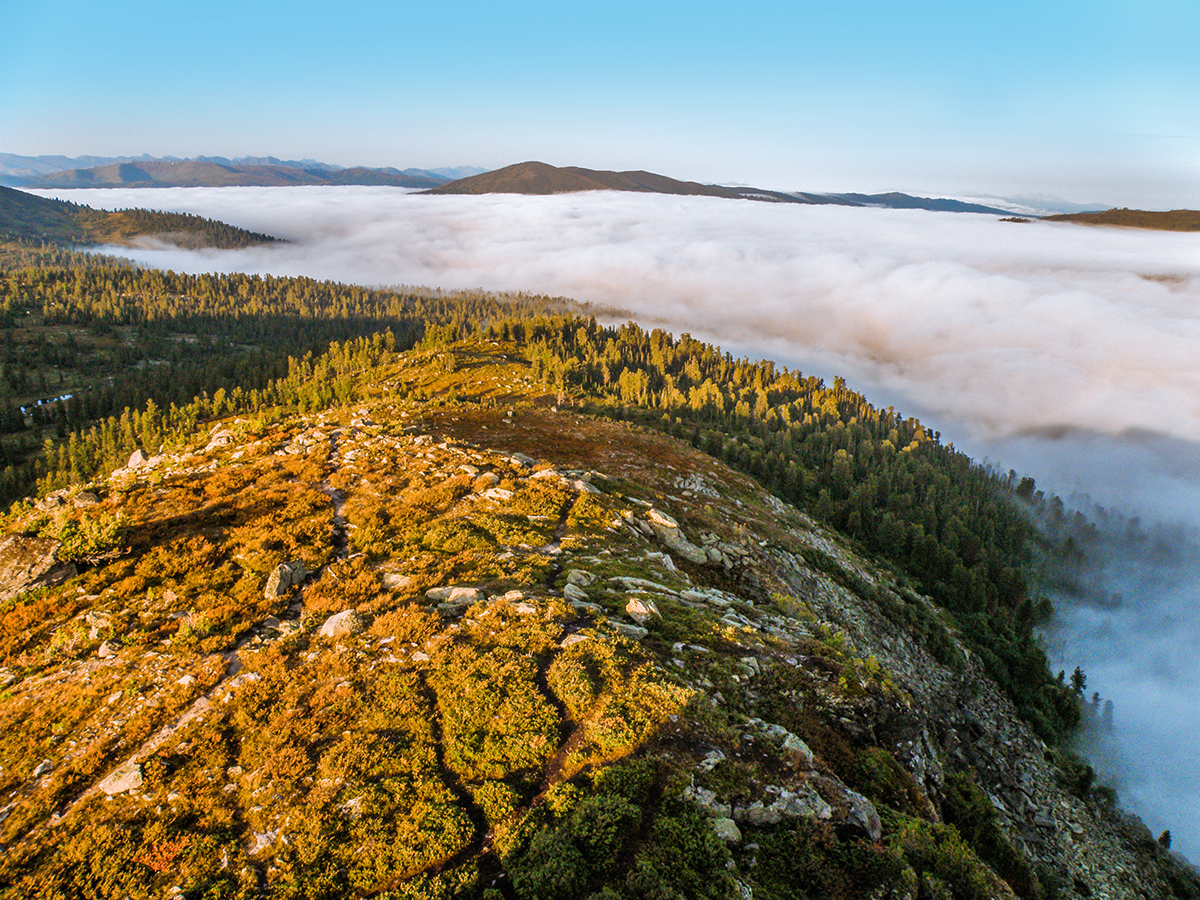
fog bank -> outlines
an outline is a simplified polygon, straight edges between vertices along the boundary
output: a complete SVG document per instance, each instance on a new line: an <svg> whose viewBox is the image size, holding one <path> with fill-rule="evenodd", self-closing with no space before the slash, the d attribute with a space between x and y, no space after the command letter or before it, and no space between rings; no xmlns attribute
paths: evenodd
<svg viewBox="0 0 1200 900"><path fill-rule="evenodd" d="M1012 224L987 216L916 211L782 205L693 197L600 193L554 196L422 196L387 187L68 191L53 195L107 208L141 205L197 213L289 239L290 245L204 253L170 250L118 251L154 265L192 272L231 271L305 275L361 283L536 291L627 308L641 321L711 339L734 352L767 357L827 378L840 374L878 403L917 415L971 455L1036 476L1040 486L1063 493L1084 491L1103 504L1120 504L1146 517L1200 527L1200 235L1044 223ZM1200 765L1191 749L1200 726L1200 579L1196 559L1184 555L1169 567L1141 565L1115 547L1103 577L1123 600L1116 606L1065 605L1052 649L1057 667L1084 666L1092 689L1116 703L1116 729L1103 752L1124 799L1156 832L1170 827L1178 849L1200 859Z"/></svg>

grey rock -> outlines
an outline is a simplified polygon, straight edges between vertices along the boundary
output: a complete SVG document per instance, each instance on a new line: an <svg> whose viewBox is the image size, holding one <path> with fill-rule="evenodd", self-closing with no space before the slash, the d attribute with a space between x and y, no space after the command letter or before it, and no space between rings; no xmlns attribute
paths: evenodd
<svg viewBox="0 0 1200 900"><path fill-rule="evenodd" d="M712 825L714 831L719 839L726 843L738 843L743 839L740 830L732 818L725 817L721 817L713 820Z"/></svg>
<svg viewBox="0 0 1200 900"><path fill-rule="evenodd" d="M697 771L705 773L712 771L718 764L726 759L725 754L719 750L712 750L707 753L702 761L695 767Z"/></svg>
<svg viewBox="0 0 1200 900"><path fill-rule="evenodd" d="M101 791L110 796L127 792L140 788L144 782L141 764L132 760L127 762L102 780L98 786Z"/></svg>
<svg viewBox="0 0 1200 900"><path fill-rule="evenodd" d="M499 476L493 472L485 472L476 478L476 486L478 491L483 492L495 487L500 484L501 480Z"/></svg>
<svg viewBox="0 0 1200 900"><path fill-rule="evenodd" d="M464 606L486 600L486 594L480 589L468 587L445 586L429 589L426 593L426 598L436 602L447 602Z"/></svg>
<svg viewBox="0 0 1200 900"><path fill-rule="evenodd" d="M781 743L782 749L798 757L807 764L811 765L814 761L814 754L804 741L794 734L788 732Z"/></svg>
<svg viewBox="0 0 1200 900"><path fill-rule="evenodd" d="M559 645L561 648L565 649L575 644L588 640L588 636L580 633L573 633L563 638Z"/></svg>
<svg viewBox="0 0 1200 900"><path fill-rule="evenodd" d="M411 582L410 576L392 572L386 572L381 574L381 580L383 587L392 590L402 590L407 588Z"/></svg>
<svg viewBox="0 0 1200 900"><path fill-rule="evenodd" d="M628 601L625 607L626 612L638 625L643 626L654 618L662 617L653 601L640 598L632 597Z"/></svg>
<svg viewBox="0 0 1200 900"><path fill-rule="evenodd" d="M857 793L847 789L846 798L849 804L849 809L847 815L848 823L857 827L861 830L873 841L879 839L882 833L882 824L879 816L873 805L868 799Z"/></svg>
<svg viewBox="0 0 1200 900"><path fill-rule="evenodd" d="M569 585L574 585L583 588L589 587L596 582L596 574L579 569L569 569L566 574L566 580Z"/></svg>
<svg viewBox="0 0 1200 900"><path fill-rule="evenodd" d="M829 820L832 815L832 810L829 804L814 790L805 784L795 791L783 791L777 803L780 811L785 818L805 818L817 820Z"/></svg>
<svg viewBox="0 0 1200 900"><path fill-rule="evenodd" d="M614 621L610 621L608 624L621 635L634 640L643 640L649 633L646 628L632 624Z"/></svg>
<svg viewBox="0 0 1200 900"><path fill-rule="evenodd" d="M56 554L61 545L59 541L49 538L9 535L0 539L0 601L9 599L35 588L59 583L75 575L77 570L74 563L64 563L58 560Z"/></svg>
<svg viewBox="0 0 1200 900"><path fill-rule="evenodd" d="M116 656L121 645L115 641L104 641L99 647L96 654L99 659L109 659Z"/></svg>
<svg viewBox="0 0 1200 900"><path fill-rule="evenodd" d="M301 584L308 574L305 564L300 560L281 563L268 577L264 592L264 596L269 600L274 600L288 595L293 588Z"/></svg>
<svg viewBox="0 0 1200 900"><path fill-rule="evenodd" d="M211 435L208 443L205 448L205 452L209 452L227 445L233 442L233 436L232 432L226 429L219 429Z"/></svg>
<svg viewBox="0 0 1200 900"><path fill-rule="evenodd" d="M132 452L127 463L127 468L134 469L142 467L146 465L149 459L145 452L140 448Z"/></svg>
<svg viewBox="0 0 1200 900"><path fill-rule="evenodd" d="M577 601L586 602L589 598L587 591L578 584L568 582L563 589L563 593L565 598L570 601Z"/></svg>
<svg viewBox="0 0 1200 900"><path fill-rule="evenodd" d="M663 545L676 554L695 564L705 564L709 562L708 555L704 549L693 544L687 540L677 522L671 517L653 508L647 513L648 523L654 534Z"/></svg>
<svg viewBox="0 0 1200 900"><path fill-rule="evenodd" d="M359 612L354 609L349 609L329 617L322 626L318 634L325 638L333 638L360 633L365 627L365 621Z"/></svg>
<svg viewBox="0 0 1200 900"><path fill-rule="evenodd" d="M51 761L45 758L33 771L30 778L37 779L53 770L53 765Z"/></svg>
<svg viewBox="0 0 1200 900"><path fill-rule="evenodd" d="M683 791L683 799L690 801L708 815L717 818L725 818L730 816L731 808L729 804L719 802L714 791L700 787L690 786Z"/></svg>

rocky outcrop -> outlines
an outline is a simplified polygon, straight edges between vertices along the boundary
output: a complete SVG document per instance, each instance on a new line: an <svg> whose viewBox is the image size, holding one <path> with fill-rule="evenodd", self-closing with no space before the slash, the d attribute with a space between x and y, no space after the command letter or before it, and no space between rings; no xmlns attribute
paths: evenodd
<svg viewBox="0 0 1200 900"><path fill-rule="evenodd" d="M653 532L663 546L684 559L695 564L704 564L709 562L709 557L706 551L692 543L685 536L677 521L672 517L652 507L647 514L647 521Z"/></svg>
<svg viewBox="0 0 1200 900"><path fill-rule="evenodd" d="M0 539L0 600L6 600L36 588L59 583L77 574L75 564L62 562L56 557L62 543L54 539L19 535L8 535Z"/></svg>
<svg viewBox="0 0 1200 900"><path fill-rule="evenodd" d="M131 760L107 776L99 785L99 790L110 796L124 793L141 788L144 782L144 778L141 763Z"/></svg>

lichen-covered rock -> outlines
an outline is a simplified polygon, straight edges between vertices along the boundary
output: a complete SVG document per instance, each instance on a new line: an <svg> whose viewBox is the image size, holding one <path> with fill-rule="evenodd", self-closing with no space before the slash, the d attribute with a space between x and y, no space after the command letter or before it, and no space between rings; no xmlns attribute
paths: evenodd
<svg viewBox="0 0 1200 900"><path fill-rule="evenodd" d="M568 582L564 587L563 592L565 598L570 601L582 601L586 602L589 598L587 591L582 587L577 584Z"/></svg>
<svg viewBox="0 0 1200 900"><path fill-rule="evenodd" d="M613 621L607 623L622 636L635 640L643 640L649 633L646 628L636 625L628 623Z"/></svg>
<svg viewBox="0 0 1200 900"><path fill-rule="evenodd" d="M425 595L427 599L437 602L448 602L457 604L468 605L486 600L486 594L480 589L469 587L444 586L427 590Z"/></svg>
<svg viewBox="0 0 1200 900"><path fill-rule="evenodd" d="M51 538L9 535L0 539L0 600L6 600L32 589L59 583L77 574L75 564L61 562L56 555L62 543Z"/></svg>
<svg viewBox="0 0 1200 900"><path fill-rule="evenodd" d="M333 638L360 633L365 627L365 621L357 610L349 609L329 617L322 626L319 632L319 637Z"/></svg>
<svg viewBox="0 0 1200 900"><path fill-rule="evenodd" d="M695 564L705 564L709 562L708 554L703 548L699 547L687 540L677 522L670 516L656 509L652 509L647 513L648 523L653 533L662 544L674 553Z"/></svg>
<svg viewBox="0 0 1200 900"><path fill-rule="evenodd" d="M881 820L873 804L865 797L851 790L846 790L846 798L849 803L848 818L848 823L858 828L873 841L878 840L882 833L882 825Z"/></svg>
<svg viewBox="0 0 1200 900"><path fill-rule="evenodd" d="M301 584L308 574L305 564L299 560L282 563L269 575L264 592L265 598L272 600L287 596L293 588Z"/></svg>
<svg viewBox="0 0 1200 900"><path fill-rule="evenodd" d="M739 843L742 839L741 831L733 819L726 817L721 817L713 820L712 827L718 838L726 843L733 844Z"/></svg>
<svg viewBox="0 0 1200 900"><path fill-rule="evenodd" d="M99 785L99 789L106 794L111 796L135 790L141 787L144 781L141 764L135 761L130 760L106 777Z"/></svg>
<svg viewBox="0 0 1200 900"><path fill-rule="evenodd" d="M656 617L661 619L661 615L653 601L636 597L630 597L625 607L626 613L639 625L643 626Z"/></svg>

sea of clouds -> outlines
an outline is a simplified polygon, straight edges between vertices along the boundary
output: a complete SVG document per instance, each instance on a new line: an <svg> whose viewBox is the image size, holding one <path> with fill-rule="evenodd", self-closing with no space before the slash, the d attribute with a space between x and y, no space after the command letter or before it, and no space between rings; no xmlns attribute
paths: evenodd
<svg viewBox="0 0 1200 900"><path fill-rule="evenodd" d="M1115 734L1090 746L1123 798L1156 831L1171 828L1177 848L1200 859L1200 755L1193 752L1200 714L1200 569L1186 543L1200 532L1200 235L1042 223L1007 223L990 216L898 210L803 206L606 192L553 196L426 196L387 187L307 187L64 191L52 195L107 208L139 206L197 213L288 239L287 244L235 251L119 250L150 265L190 272L229 271L306 275L365 284L532 291L621 307L641 322L713 340L735 353L771 359L828 378L839 374L878 403L921 418L974 457L1033 476L1049 491L1086 493L1097 502L1178 527L1175 561L1148 565L1115 545L1104 569L1104 588L1121 599L1107 606L1063 604L1049 647L1056 667L1086 669L1089 687L1115 703Z"/></svg>

